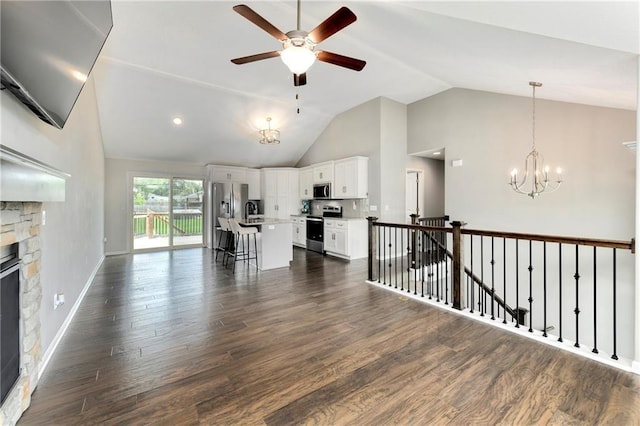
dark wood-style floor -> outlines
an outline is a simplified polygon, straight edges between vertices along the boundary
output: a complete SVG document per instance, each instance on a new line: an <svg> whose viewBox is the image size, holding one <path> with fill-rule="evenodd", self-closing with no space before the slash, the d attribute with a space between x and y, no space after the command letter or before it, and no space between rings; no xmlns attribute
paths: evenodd
<svg viewBox="0 0 640 426"><path fill-rule="evenodd" d="M296 249L292 268L258 273L239 266L234 274L215 263L209 249L190 249L177 251L112 257L107 258L32 397L32 404L21 420L20 425L130 424L288 424L345 424L368 425L407 424L640 424L640 378L428 305L420 303L365 283L366 261L345 262Z"/></svg>

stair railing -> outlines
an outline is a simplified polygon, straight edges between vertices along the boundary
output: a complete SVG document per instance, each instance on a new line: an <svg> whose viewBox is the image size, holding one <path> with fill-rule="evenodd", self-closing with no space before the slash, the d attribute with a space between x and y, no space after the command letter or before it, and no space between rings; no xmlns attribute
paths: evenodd
<svg viewBox="0 0 640 426"><path fill-rule="evenodd" d="M618 360L618 309L624 299L618 301L619 287L622 283L624 295L633 290L634 283L633 268L634 240L624 241L467 229L462 222L450 222L450 226L444 226L449 217L413 219L411 224L385 223L369 217L369 257L368 280L463 310L507 324L511 322L517 328L524 326L529 333L538 333L545 338L555 329L558 342L568 341L578 348L588 345L593 353L599 353L602 345L599 333L605 335L605 350L614 360Z"/></svg>

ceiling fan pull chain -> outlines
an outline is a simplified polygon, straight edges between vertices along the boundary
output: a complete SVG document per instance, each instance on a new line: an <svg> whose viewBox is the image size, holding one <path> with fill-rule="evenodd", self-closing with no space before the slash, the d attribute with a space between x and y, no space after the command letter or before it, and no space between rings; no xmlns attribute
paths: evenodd
<svg viewBox="0 0 640 426"><path fill-rule="evenodd" d="M295 95L296 101L296 108L297 114L300 114L299 101L298 103L299 97L299 96L296 92L296 97Z"/></svg>

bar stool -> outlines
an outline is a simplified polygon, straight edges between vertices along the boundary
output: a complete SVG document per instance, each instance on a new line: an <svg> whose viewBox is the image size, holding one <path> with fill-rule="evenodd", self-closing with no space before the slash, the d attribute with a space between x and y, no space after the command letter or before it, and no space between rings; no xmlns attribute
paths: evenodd
<svg viewBox="0 0 640 426"><path fill-rule="evenodd" d="M258 270L257 245L257 239L258 229L255 227L241 227L235 219L232 218L227 220L231 229L231 230L235 236L235 248L233 254L230 253L229 256L234 255L234 261L233 270L235 270L235 263L240 260L246 262L253 259L256 263L256 270ZM250 237L252 234L254 238L254 256L251 258L250 247ZM242 241L242 251L239 251L239 245L241 239ZM246 237L246 245L245 242L245 235Z"/></svg>
<svg viewBox="0 0 640 426"><path fill-rule="evenodd" d="M229 224L228 219L219 216L218 221L220 225L220 234L218 239L218 243L216 248L216 252L215 261L217 261L218 255L221 252L223 252L223 265L226 264L226 260L230 250L230 244L232 240L232 231Z"/></svg>

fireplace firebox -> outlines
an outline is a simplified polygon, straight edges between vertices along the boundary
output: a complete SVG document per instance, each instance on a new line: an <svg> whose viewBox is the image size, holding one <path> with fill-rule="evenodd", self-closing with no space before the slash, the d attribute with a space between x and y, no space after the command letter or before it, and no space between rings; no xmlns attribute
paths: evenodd
<svg viewBox="0 0 640 426"><path fill-rule="evenodd" d="M20 374L20 270L18 250L18 243L0 247L0 371L0 404L2 403L16 382Z"/></svg>

